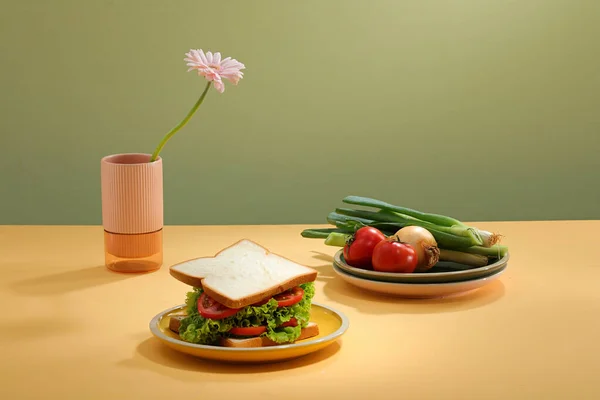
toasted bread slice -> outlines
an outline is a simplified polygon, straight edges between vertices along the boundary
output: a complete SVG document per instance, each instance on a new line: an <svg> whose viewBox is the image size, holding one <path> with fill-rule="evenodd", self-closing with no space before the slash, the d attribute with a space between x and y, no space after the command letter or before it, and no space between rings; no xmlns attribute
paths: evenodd
<svg viewBox="0 0 600 400"><path fill-rule="evenodd" d="M202 257L190 260L171 266L169 270L171 275L181 281L194 287L200 287L210 296L220 303L230 308L241 308L275 295L300 284L314 281L317 276L317 270L299 264L279 255L272 253L267 249L252 241L243 239L216 254L212 257Z"/></svg>
<svg viewBox="0 0 600 400"><path fill-rule="evenodd" d="M254 337L250 338L244 339L229 338L225 338L220 341L220 345L226 347L250 348L255 347L263 347L272 346L280 344L273 341L265 337ZM306 328L301 329L301 333L297 341L316 336L319 334L319 330L318 325L314 322L309 322ZM179 314L170 315L169 325L169 329L178 334L181 321L186 316Z"/></svg>
<svg viewBox="0 0 600 400"><path fill-rule="evenodd" d="M184 314L171 314L169 318L169 329L175 333L179 333L179 329L181 324L181 321L187 316Z"/></svg>

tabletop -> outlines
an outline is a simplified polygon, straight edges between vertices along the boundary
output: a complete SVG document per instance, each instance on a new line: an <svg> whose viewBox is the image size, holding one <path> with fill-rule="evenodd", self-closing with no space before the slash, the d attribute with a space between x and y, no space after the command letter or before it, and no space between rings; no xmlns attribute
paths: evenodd
<svg viewBox="0 0 600 400"><path fill-rule="evenodd" d="M473 222L477 227L501 233L511 255L507 269L499 280L466 295L444 299L410 300L365 293L336 278L331 261L338 248L325 245L322 240L301 238L302 225L226 226L166 226L164 232L164 266L154 273L134 275L113 273L103 266L103 230L97 226L0 226L0 298L3 310L0 326L1 365L0 399L68 399L145 398L262 399L266 398L303 399L396 398L419 399L600 399L600 263L593 253L596 244L587 240L599 237L600 221L554 221L546 222ZM336 344L308 356L281 363L261 365L231 365L201 360L170 350L151 335L148 325L152 317L163 310L182 303L189 287L169 276L168 266L180 261L213 254L243 237L254 240L274 252L318 270L315 300L347 314L351 327Z"/></svg>

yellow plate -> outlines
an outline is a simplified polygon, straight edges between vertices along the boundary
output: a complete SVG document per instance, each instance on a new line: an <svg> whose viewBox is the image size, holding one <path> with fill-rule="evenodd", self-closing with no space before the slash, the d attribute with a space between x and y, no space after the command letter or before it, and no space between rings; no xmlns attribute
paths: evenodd
<svg viewBox="0 0 600 400"><path fill-rule="evenodd" d="M180 305L164 311L155 316L150 323L150 329L152 334L172 349L191 355L207 359L231 362L268 362L285 360L306 355L324 348L333 343L346 332L349 326L349 321L344 314L326 306L316 303L312 303L311 312L311 320L319 325L319 335L289 344L256 348L233 348L189 343L180 339L178 335L169 329L169 316L182 311L186 305Z"/></svg>

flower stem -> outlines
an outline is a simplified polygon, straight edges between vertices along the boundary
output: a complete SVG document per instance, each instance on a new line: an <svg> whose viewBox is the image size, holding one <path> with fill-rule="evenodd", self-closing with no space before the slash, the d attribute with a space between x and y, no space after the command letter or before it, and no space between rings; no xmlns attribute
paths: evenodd
<svg viewBox="0 0 600 400"><path fill-rule="evenodd" d="M173 128L166 134L157 147L151 157L150 162L152 162L157 159L160 152L169 139L187 123L202 103L210 87L212 82L208 81L206 86L204 90L199 98L192 108L181 122Z"/></svg>

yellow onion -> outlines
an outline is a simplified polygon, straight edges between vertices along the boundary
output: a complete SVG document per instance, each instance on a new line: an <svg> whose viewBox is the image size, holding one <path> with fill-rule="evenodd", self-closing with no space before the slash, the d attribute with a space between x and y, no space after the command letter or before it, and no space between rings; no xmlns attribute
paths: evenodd
<svg viewBox="0 0 600 400"><path fill-rule="evenodd" d="M434 237L427 229L417 226L406 226L396 232L395 235L401 242L409 244L415 249L418 259L417 267L415 268L415 272L423 272L428 270L434 266L439 260L440 251Z"/></svg>

